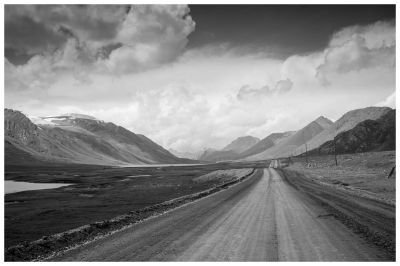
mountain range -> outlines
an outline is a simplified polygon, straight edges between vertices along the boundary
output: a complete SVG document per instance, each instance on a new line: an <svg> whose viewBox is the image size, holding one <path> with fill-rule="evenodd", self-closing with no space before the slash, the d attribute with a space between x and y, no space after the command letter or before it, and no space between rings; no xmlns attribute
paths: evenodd
<svg viewBox="0 0 400 266"><path fill-rule="evenodd" d="M240 154L260 142L260 139L252 136L243 136L245 137L240 137L234 140L229 144L222 149L223 150L207 149L205 150L198 159L202 161L216 162L221 161L230 160L234 160L240 158Z"/></svg>
<svg viewBox="0 0 400 266"><path fill-rule="evenodd" d="M375 120L368 119L361 122L351 129L340 133L335 136L334 139L326 142L317 148L310 151L309 154L334 154L335 150L337 154L376 151L395 150L395 137L396 133L395 124L395 110L390 110L379 118Z"/></svg>
<svg viewBox="0 0 400 266"><path fill-rule="evenodd" d="M239 153L231 154L233 153L227 154L224 150L220 151L216 151L206 154L199 159L206 161L213 161L217 158L220 160L237 160L241 159L248 160L263 160L264 158L268 158L289 154L296 148L303 144L334 123L326 118L321 116L303 128L297 131L291 131L279 133L273 133Z"/></svg>
<svg viewBox="0 0 400 266"><path fill-rule="evenodd" d="M42 117L30 119L21 112L9 109L4 109L5 137L5 164L18 164L40 162L50 162L71 163L113 165L176 163L188 163L193 161L177 157L145 136L134 133L120 126L95 119L91 116L76 114L69 114L58 116Z"/></svg>
<svg viewBox="0 0 400 266"><path fill-rule="evenodd" d="M384 141L379 140L374 146L376 150L392 148L394 147L393 131L395 127L395 121L393 118L395 115L395 110L387 107L368 107L350 111L344 114L341 118L334 122L325 117L321 116L297 131L279 132L270 134L247 149L240 152L227 152L225 148L219 151L213 150L204 152L200 159L204 161L245 160L260 160L297 155L304 153L307 145L307 150L315 152L322 145L328 145L323 150L328 148L330 144L326 144L339 134L343 133L355 128L358 134L349 133L353 138L347 137L346 140L352 140L352 148L343 148L343 151L355 150L354 145L362 145L371 146L361 142L365 141L371 144L371 140L364 140L364 138L374 138L366 133L361 134L362 128L366 130L374 127L377 135L384 135L388 138ZM343 143L348 143L344 139L347 133L342 135ZM356 141L353 140L354 136L359 136L360 140ZM358 150L365 150L363 147ZM377 146L384 145L381 147Z"/></svg>
<svg viewBox="0 0 400 266"><path fill-rule="evenodd" d="M177 157L181 158L185 158L193 160L197 160L202 154L204 152L200 151L196 151L190 152L191 151L183 152L179 151L172 148L171 148L167 150Z"/></svg>
<svg viewBox="0 0 400 266"><path fill-rule="evenodd" d="M341 117L331 126L327 128L319 134L314 138L307 142L308 150L311 150L317 148L326 142L333 139L336 135L340 133L351 129L355 127L359 123L366 120L376 120L387 113L392 109L388 107L369 107L365 108L352 110L346 113ZM300 147L294 150L294 154L299 154L305 151L304 147Z"/></svg>
<svg viewBox="0 0 400 266"><path fill-rule="evenodd" d="M168 151L142 134L136 134L120 126L102 121L88 115L76 114L71 113L58 116L38 117L27 117L21 112L9 109L4 109L5 141L5 165L33 164L45 162L92 164L107 165L158 164L172 164L191 163L199 161L208 162L214 162L232 160L261 160L298 155L305 152L306 146L310 154L328 154L334 151L334 139L336 143L337 153L388 150L395 149L395 110L387 107L368 107L347 112L335 122L321 116L297 131L277 132L270 134L261 140L252 136L245 136L237 138L220 150L207 149L202 152L183 153L173 150Z"/></svg>
<svg viewBox="0 0 400 266"><path fill-rule="evenodd" d="M249 148L257 144L260 140L261 139L251 136L243 136L245 137L240 137L236 139L222 149L224 151L232 151L239 154L243 152Z"/></svg>
<svg viewBox="0 0 400 266"><path fill-rule="evenodd" d="M334 123L326 118L322 116L308 124L303 128L295 132L290 136L266 150L262 152L245 158L247 160L261 160L265 158L272 158L283 157L292 155L293 151L298 148L302 146L323 131L330 127Z"/></svg>

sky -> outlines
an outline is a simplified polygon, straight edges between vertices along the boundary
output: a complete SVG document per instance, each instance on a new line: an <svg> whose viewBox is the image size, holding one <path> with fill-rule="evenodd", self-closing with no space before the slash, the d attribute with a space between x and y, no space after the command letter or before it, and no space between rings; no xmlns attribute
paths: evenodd
<svg viewBox="0 0 400 266"><path fill-rule="evenodd" d="M208 148L221 148L237 137L248 135L263 138L271 133L299 129L322 115L334 121L349 110L371 106L395 106L395 5L366 6L284 6L274 5L252 6L203 5L91 6L5 5L5 107L19 110L30 116L47 116L68 113L82 113L125 127L133 132L146 135L164 147L182 152L193 152Z"/></svg>

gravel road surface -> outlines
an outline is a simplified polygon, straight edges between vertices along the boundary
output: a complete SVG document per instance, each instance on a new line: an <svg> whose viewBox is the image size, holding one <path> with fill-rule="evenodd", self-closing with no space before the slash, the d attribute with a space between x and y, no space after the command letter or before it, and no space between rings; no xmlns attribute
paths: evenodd
<svg viewBox="0 0 400 266"><path fill-rule="evenodd" d="M52 258L53 261L374 261L391 260L386 251L370 243L347 227L309 196L293 186L274 169L264 169L263 175L256 175L230 188L135 225L104 238L92 242Z"/></svg>

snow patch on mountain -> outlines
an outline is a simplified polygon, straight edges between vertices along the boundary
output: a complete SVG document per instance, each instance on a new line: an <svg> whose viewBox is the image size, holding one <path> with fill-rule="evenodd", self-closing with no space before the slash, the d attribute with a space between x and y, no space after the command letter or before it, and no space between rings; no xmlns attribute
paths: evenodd
<svg viewBox="0 0 400 266"><path fill-rule="evenodd" d="M52 123L52 118L41 117L31 116L32 115L27 115L28 117L31 121L33 123L37 125L56 125L53 121Z"/></svg>
<svg viewBox="0 0 400 266"><path fill-rule="evenodd" d="M95 118L95 117L83 114L73 113L67 113L60 116L66 116L71 118L69 119L84 119L97 120L99 120Z"/></svg>

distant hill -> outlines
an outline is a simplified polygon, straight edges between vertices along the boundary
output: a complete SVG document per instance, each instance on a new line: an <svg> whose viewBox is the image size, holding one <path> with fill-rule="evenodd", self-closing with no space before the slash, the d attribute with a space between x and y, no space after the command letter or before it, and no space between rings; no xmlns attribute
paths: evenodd
<svg viewBox="0 0 400 266"><path fill-rule="evenodd" d="M176 157L159 145L142 135L134 133L122 127L101 121L89 116L77 114L68 114L59 116L32 118L35 124L21 112L8 109L4 109L4 116L6 152L5 157L6 163L24 163L32 157L36 160L50 162L76 163L87 164L115 165L169 163L180 163L191 162L190 160L182 159Z"/></svg>
<svg viewBox="0 0 400 266"><path fill-rule="evenodd" d="M202 152L181 152L171 148L172 149L168 149L172 154L180 158L185 158L189 159L196 160L201 156Z"/></svg>
<svg viewBox="0 0 400 266"><path fill-rule="evenodd" d="M269 135L248 149L244 151L240 154L240 157L243 158L256 154L260 153L270 148L295 133L294 131L287 131L289 132L277 133L273 133Z"/></svg>
<svg viewBox="0 0 400 266"><path fill-rule="evenodd" d="M220 150L222 151L215 151L211 153L207 152L205 152L200 156L199 160L201 161L210 162L214 162L225 161L234 160L238 159L238 154L232 151L224 151Z"/></svg>
<svg viewBox="0 0 400 266"><path fill-rule="evenodd" d="M368 107L366 108L353 110L346 113L339 119L335 123L330 126L313 138L307 142L308 150L311 150L317 148L324 143L328 141L333 139L337 134L351 129L355 127L359 123L366 120L375 120L379 118L383 115L387 113L392 109L388 107ZM297 148L294 152L296 155L304 152L305 150L303 146Z"/></svg>
<svg viewBox="0 0 400 266"><path fill-rule="evenodd" d="M230 145L238 140L233 141L232 143L220 151L207 151L198 159L205 161L215 162L225 160L239 160L243 159L248 160L259 160L271 158L277 156L283 156L291 153L291 151L304 143L333 124L333 122L326 118L321 116L309 124L304 128L298 131L291 131L280 133L273 133L246 149L242 148L240 152L229 149Z"/></svg>
<svg viewBox="0 0 400 266"><path fill-rule="evenodd" d="M259 160L287 156L291 155L294 150L299 147L303 145L321 132L330 127L334 123L326 118L321 116L307 125L303 128L297 131L278 143L274 145L260 153L246 157L245 160Z"/></svg>
<svg viewBox="0 0 400 266"><path fill-rule="evenodd" d="M258 138L251 136L244 136L236 139L226 146L221 150L208 149L203 152L199 158L200 161L214 162L231 160L235 160L241 158L240 153L248 149L256 144L260 141Z"/></svg>
<svg viewBox="0 0 400 266"><path fill-rule="evenodd" d="M345 153L352 153L374 151L378 151L395 150L396 126L396 120L395 118L396 114L395 110L390 110L385 114L375 120L368 119L361 122L351 129L340 133L332 140L326 142L316 149L311 150L309 154L333 154L335 148L334 141L336 141L336 149L338 154Z"/></svg>
<svg viewBox="0 0 400 266"><path fill-rule="evenodd" d="M232 151L236 153L241 153L246 150L250 148L256 144L260 141L260 139L252 136L244 136L236 139L221 150L224 151Z"/></svg>

